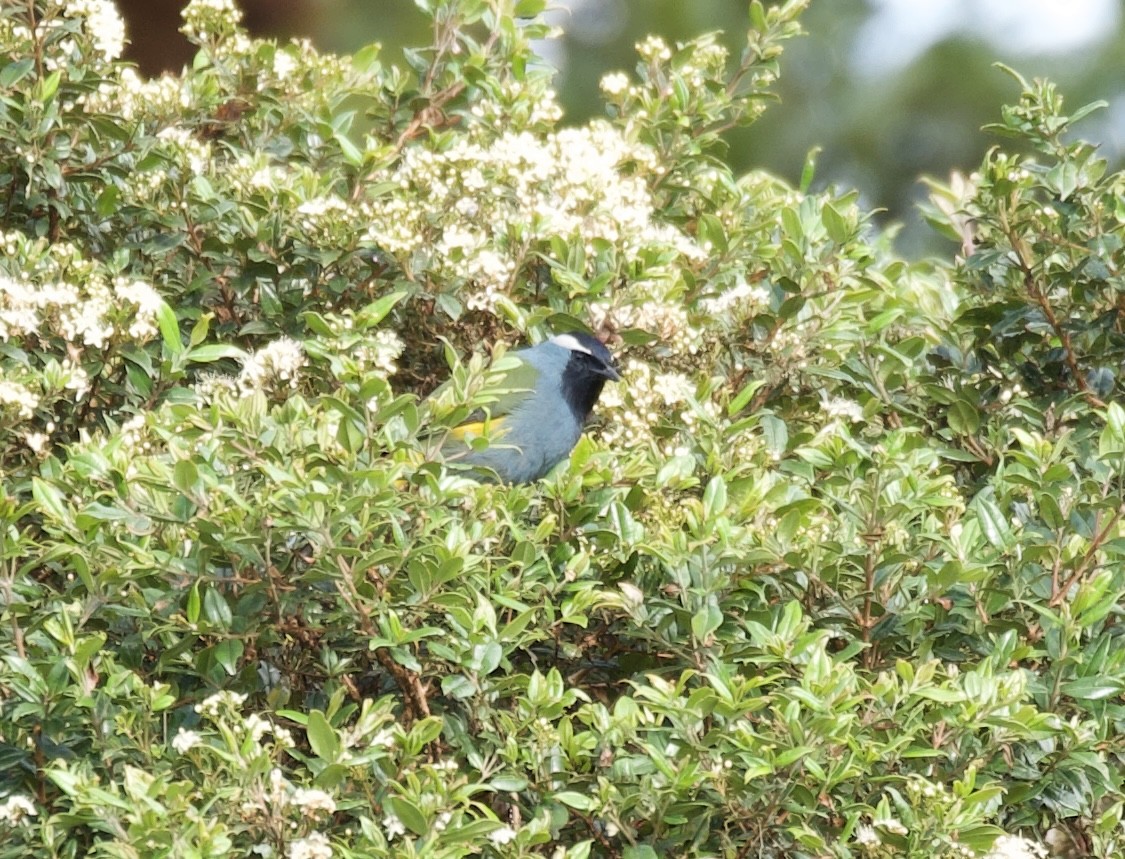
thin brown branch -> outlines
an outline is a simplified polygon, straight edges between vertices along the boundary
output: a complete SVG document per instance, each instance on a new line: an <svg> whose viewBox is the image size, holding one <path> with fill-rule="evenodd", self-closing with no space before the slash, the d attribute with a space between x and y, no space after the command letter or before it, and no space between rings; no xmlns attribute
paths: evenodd
<svg viewBox="0 0 1125 859"><path fill-rule="evenodd" d="M416 674L394 660L389 648L385 647L376 647L374 651L376 658L384 669L390 674L403 695L405 708L406 723L431 716L426 687ZM342 574L338 587L338 591L347 603L361 631L370 638L378 637L379 633L369 616L360 609L357 600L358 594L352 584L351 568L342 557L337 557L337 564Z"/></svg>
<svg viewBox="0 0 1125 859"><path fill-rule="evenodd" d="M1088 402L1095 407L1102 408L1107 404L1091 391L1077 361L1070 333L1058 318L1046 294L1037 281L1032 263L1023 240L1017 235L1008 222L1006 214L1002 209L999 214L1002 229L1016 256L1018 266L1022 273L1025 289L1043 313L1048 323L1058 338L1063 349L1066 363L1078 388Z"/></svg>
<svg viewBox="0 0 1125 859"><path fill-rule="evenodd" d="M1068 592L1093 567L1096 554L1125 514L1125 504L1120 504L1102 528L1098 530L1085 553L1074 570L1061 587L1056 588L1057 583L1053 582L1053 590L1051 599L1049 603L1050 607L1056 607L1064 601Z"/></svg>

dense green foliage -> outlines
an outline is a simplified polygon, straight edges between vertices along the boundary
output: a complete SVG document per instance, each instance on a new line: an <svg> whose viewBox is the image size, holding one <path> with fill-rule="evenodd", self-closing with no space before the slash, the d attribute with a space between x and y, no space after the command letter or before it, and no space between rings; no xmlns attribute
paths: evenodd
<svg viewBox="0 0 1125 859"><path fill-rule="evenodd" d="M751 8L745 51L730 59L710 36L683 45L642 42L636 69L603 80L608 118L566 129L529 41L544 35L537 0L417 0L434 18L434 42L395 68L374 47L347 59L245 38L228 0L193 0L184 16L199 57L185 75L144 82L115 62L121 37L106 0L0 6L0 441L0 638L0 856L153 856L952 857L1120 854L1122 841L1125 651L1115 640L1125 586L1125 411L1120 404L1125 176L1107 174L1047 83L1027 83L996 129L1038 150L1034 160L994 149L976 174L935 189L930 218L962 246L956 260L909 264L895 257L850 193L807 194L757 172L735 177L724 163L723 133L758 116L803 3ZM579 324L607 338L625 370L569 462L533 486L478 485L438 462L433 437L497 395L488 353Z"/></svg>

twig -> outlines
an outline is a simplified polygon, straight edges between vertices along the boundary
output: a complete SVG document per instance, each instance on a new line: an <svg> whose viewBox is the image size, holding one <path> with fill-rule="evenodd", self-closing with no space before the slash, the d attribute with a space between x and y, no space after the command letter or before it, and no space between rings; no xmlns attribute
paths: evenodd
<svg viewBox="0 0 1125 859"><path fill-rule="evenodd" d="M377 660L396 682L404 698L406 722L431 716L426 689L417 674L396 662L388 647L378 647L373 650ZM337 589L347 603L357 621L362 632L371 638L377 638L379 633L366 613L361 611L356 601L357 594L352 583L350 567L343 558L337 558L337 564L343 574Z"/></svg>
<svg viewBox="0 0 1125 859"><path fill-rule="evenodd" d="M1125 513L1125 504L1121 504L1113 513L1102 529L1096 533L1090 545L1072 574L1068 578L1060 589L1054 590L1057 582L1053 582L1053 591L1049 606L1056 607L1062 603L1070 589L1088 572L1094 561L1095 555Z"/></svg>
<svg viewBox="0 0 1125 859"><path fill-rule="evenodd" d="M1008 222L1005 212L1001 208L999 215L1002 230L1007 238L1016 256L1018 266L1023 275L1023 281L1029 295L1039 307L1058 338L1063 349L1066 362L1076 384L1088 403L1099 408L1105 408L1105 402L1092 392L1078 364L1069 332L1059 320L1044 291L1036 281L1034 270L1023 241L1014 231Z"/></svg>

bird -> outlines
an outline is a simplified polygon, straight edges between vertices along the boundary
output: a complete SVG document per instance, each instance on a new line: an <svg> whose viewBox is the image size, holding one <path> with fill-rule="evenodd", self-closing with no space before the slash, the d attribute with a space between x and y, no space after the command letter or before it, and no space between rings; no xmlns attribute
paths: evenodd
<svg viewBox="0 0 1125 859"><path fill-rule="evenodd" d="M469 421L451 429L441 448L444 460L470 466L469 476L482 481L490 481L492 473L506 484L532 483L545 475L572 451L607 381L620 381L620 373L608 348L594 336L579 331L556 334L542 343L508 353L517 363L505 374L502 387L509 391L490 407L487 416L482 412L471 414ZM473 438L487 437L487 446L472 445Z"/></svg>

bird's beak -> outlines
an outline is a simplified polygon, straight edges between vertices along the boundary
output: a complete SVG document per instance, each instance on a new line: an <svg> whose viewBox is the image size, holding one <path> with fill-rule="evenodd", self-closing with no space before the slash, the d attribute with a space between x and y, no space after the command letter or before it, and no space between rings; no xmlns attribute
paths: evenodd
<svg viewBox="0 0 1125 859"><path fill-rule="evenodd" d="M607 363L603 367L603 375L611 381L620 381L620 374L616 367L612 364Z"/></svg>

